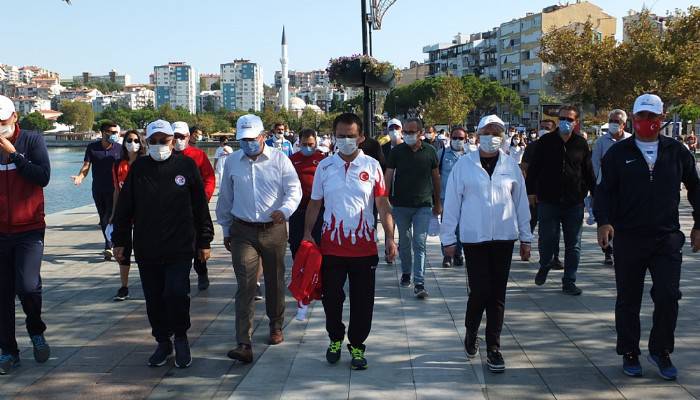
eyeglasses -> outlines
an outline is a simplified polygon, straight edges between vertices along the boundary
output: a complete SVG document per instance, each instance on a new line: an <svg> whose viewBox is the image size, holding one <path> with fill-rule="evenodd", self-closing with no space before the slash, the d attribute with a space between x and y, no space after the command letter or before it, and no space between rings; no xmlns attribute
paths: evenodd
<svg viewBox="0 0 700 400"><path fill-rule="evenodd" d="M170 143L172 139L168 138L163 138L159 141L152 138L150 139L148 139L148 144L153 145L158 145L158 144L162 145L166 145Z"/></svg>
<svg viewBox="0 0 700 400"><path fill-rule="evenodd" d="M575 119L566 117L559 117L559 121L567 121L571 123L575 122Z"/></svg>
<svg viewBox="0 0 700 400"><path fill-rule="evenodd" d="M128 138L130 139L125 139L125 142L128 143L139 143L139 139L135 138Z"/></svg>

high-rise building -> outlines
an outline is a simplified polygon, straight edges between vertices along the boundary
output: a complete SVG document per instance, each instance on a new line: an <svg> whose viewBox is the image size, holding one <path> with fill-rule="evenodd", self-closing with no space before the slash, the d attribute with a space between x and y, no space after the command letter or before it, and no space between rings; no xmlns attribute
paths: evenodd
<svg viewBox="0 0 700 400"><path fill-rule="evenodd" d="M240 59L229 63L221 64L221 92L223 108L228 110L255 111L261 111L264 100L263 77L263 71L261 66L248 60Z"/></svg>
<svg viewBox="0 0 700 400"><path fill-rule="evenodd" d="M497 80L504 86L516 90L524 104L524 112L522 116L510 115L507 109L499 110L505 121L512 123L535 127L540 117L540 98L542 94L550 95L554 94L549 79L552 67L539 59L540 40L544 34L562 27L574 27L591 21L597 40L615 36L616 19L606 13L599 7L586 1L578 1L574 4L548 6L538 13L528 13L524 17L505 22L490 31L466 36L459 33L451 43L425 46L422 51L428 54L427 62L430 66L430 76L450 75L461 76L472 74Z"/></svg>
<svg viewBox="0 0 700 400"><path fill-rule="evenodd" d="M154 80L156 96L156 108L167 104L174 108L179 107L185 108L192 114L196 114L197 78L194 68L183 62L172 62L168 64L154 67Z"/></svg>

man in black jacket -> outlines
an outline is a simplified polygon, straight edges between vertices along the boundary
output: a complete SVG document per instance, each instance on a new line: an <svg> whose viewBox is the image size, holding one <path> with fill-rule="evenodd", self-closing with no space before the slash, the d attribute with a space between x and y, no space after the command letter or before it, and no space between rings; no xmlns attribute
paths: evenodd
<svg viewBox="0 0 700 400"><path fill-rule="evenodd" d="M115 245L114 253L118 260L123 259L123 248L132 242L131 227L133 222L133 248L141 279L150 324L158 346L148 362L149 366L162 366L173 353L173 345L171 338L174 334L175 367L186 368L191 364L191 355L186 333L190 326L190 286L189 275L195 251L202 262L210 257L210 243L213 238L213 226L210 216L202 179L194 161L182 154L173 154L173 129L167 121L158 120L148 125L146 138L149 145L149 157L138 158L133 164L120 194L114 220L113 240Z"/></svg>
<svg viewBox="0 0 700 400"><path fill-rule="evenodd" d="M614 251L617 294L616 307L617 353L623 356L623 372L631 376L642 376L642 369L638 359L640 335L640 313L646 270L649 269L653 284L650 294L654 303L653 322L648 345L649 353L648 360L659 369L659 374L666 380L676 379L677 371L670 359L674 346L674 333L678 312L678 300L682 297L679 289L683 246L686 238L680 229L679 217L680 183L685 184L689 201L693 208L694 225L690 235L693 253L700 248L700 183L693 155L678 141L659 135L660 127L664 120L663 103L657 95L645 94L636 99L634 107L634 136L613 145L602 160L602 180L596 191L594 214L598 223L598 242L605 249L614 235Z"/></svg>
<svg viewBox="0 0 700 400"><path fill-rule="evenodd" d="M538 208L540 267L535 279L537 286L545 283L555 251L558 247L560 223L563 232L565 248L564 273L562 280L562 290L565 295L580 295L581 291L575 284L581 249L581 236L584 212L583 200L595 186L595 178L591 161L591 152L585 139L573 133L578 121L578 110L571 106L562 106L559 112L559 123L557 129L544 135L538 142L537 149L527 170L526 183L531 202L537 202Z"/></svg>

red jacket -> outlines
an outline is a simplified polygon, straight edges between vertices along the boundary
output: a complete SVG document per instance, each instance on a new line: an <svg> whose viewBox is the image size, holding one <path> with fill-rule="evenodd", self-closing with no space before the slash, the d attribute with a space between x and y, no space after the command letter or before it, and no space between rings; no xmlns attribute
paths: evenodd
<svg viewBox="0 0 700 400"><path fill-rule="evenodd" d="M310 156L304 156L302 152L300 151L293 154L290 158L298 175L302 189L302 199L299 208L301 209L305 209L309 203L312 189L315 172L319 164L326 156L318 150Z"/></svg>
<svg viewBox="0 0 700 400"><path fill-rule="evenodd" d="M194 160L197 166L204 184L204 188L207 200L210 200L214 193L216 182L215 173L212 165L206 153L202 150L189 144L182 153L184 155Z"/></svg>
<svg viewBox="0 0 700 400"><path fill-rule="evenodd" d="M307 241L301 241L300 246L295 256L294 263L292 268L291 281L288 287L294 298L304 304L309 304L314 300L320 300L322 287L321 276L321 270L322 256L319 249L314 243Z"/></svg>
<svg viewBox="0 0 700 400"><path fill-rule="evenodd" d="M30 131L20 131L19 125L15 125L15 135L10 140L16 148L17 156L6 164L0 164L0 234L10 234L42 229L46 227L45 220L43 188L48 185L50 176L50 164L47 150L42 134Z"/></svg>

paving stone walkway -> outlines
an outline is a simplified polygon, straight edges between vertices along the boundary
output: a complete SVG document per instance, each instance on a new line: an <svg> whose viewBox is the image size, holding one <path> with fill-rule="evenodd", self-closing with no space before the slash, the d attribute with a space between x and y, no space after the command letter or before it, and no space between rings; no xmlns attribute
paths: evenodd
<svg viewBox="0 0 700 400"><path fill-rule="evenodd" d="M294 321L295 303L289 296L284 345L268 346L264 343L268 333L263 303L258 304L254 339L255 363L246 366L230 361L225 355L234 345L234 295L237 285L218 229L210 265L211 289L199 293L193 283L190 340L195 360L189 369L147 368L146 359L154 349L137 272L131 274L131 300L116 304L111 299L119 285L117 264L100 260L101 237L93 207L83 207L49 216L43 272L44 292L44 317L48 326L47 337L52 347L52 358L44 365L35 364L23 325L18 327L23 364L10 375L0 377L0 398L26 399L368 399L691 399L700 397L700 277L698 257L685 248L681 303L674 360L681 372L678 382L664 382L644 359L645 377L634 380L621 374L619 357L615 355L614 305L615 297L613 269L602 265L602 254L595 244L594 228L586 227L583 237L584 247L578 282L585 293L577 298L560 294L560 272L553 272L546 285L537 288L533 282L537 264L514 260L509 284L502 347L507 366L505 374L495 375L486 370L483 343L480 357L468 362L463 349L464 319L467 292L464 268L442 269L438 240L430 238L426 286L432 296L424 301L413 298L412 289L399 289L400 267L383 264L378 265L375 315L372 332L368 341L369 371L350 371L347 351L339 364L330 367L325 361L326 336L321 303L311 305L307 322ZM642 317L642 342L647 341L652 312L647 285ZM689 210L684 206L682 216L686 234L690 226ZM17 306L18 320L23 321L21 307Z"/></svg>

